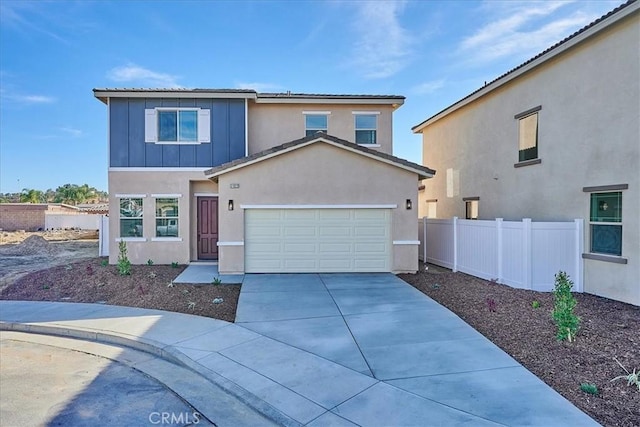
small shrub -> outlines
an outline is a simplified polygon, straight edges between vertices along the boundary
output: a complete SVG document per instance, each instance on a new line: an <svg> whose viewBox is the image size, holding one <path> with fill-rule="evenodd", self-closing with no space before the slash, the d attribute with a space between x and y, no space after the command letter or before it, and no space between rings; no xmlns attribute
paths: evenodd
<svg viewBox="0 0 640 427"><path fill-rule="evenodd" d="M147 261L147 265L150 266L152 266L154 263L152 259L148 259Z"/></svg>
<svg viewBox="0 0 640 427"><path fill-rule="evenodd" d="M593 395L598 395L599 391L596 385L591 383L583 383L580 385L580 389L584 392Z"/></svg>
<svg viewBox="0 0 640 427"><path fill-rule="evenodd" d="M494 298L489 297L487 298L486 299L486 303L489 311L492 312L496 312L497 310L497 303Z"/></svg>
<svg viewBox="0 0 640 427"><path fill-rule="evenodd" d="M215 277L212 282L213 285L220 285L222 282L223 281L219 278L221 277Z"/></svg>
<svg viewBox="0 0 640 427"><path fill-rule="evenodd" d="M224 302L223 298L219 297L215 297L217 298L214 298L212 302L214 303L212 304L220 304Z"/></svg>
<svg viewBox="0 0 640 427"><path fill-rule="evenodd" d="M621 379L627 379L627 386L636 385L638 388L639 393L640 391L640 372L636 372L636 369L634 368L633 372L630 373L614 356L614 359L618 364L628 375L622 375L612 379L611 382Z"/></svg>
<svg viewBox="0 0 640 427"><path fill-rule="evenodd" d="M177 268L179 267L179 263L177 262L172 262L171 265L172 268Z"/></svg>
<svg viewBox="0 0 640 427"><path fill-rule="evenodd" d="M109 263L107 259L105 259L101 261L100 264L103 268L104 267L108 266Z"/></svg>
<svg viewBox="0 0 640 427"><path fill-rule="evenodd" d="M540 307L540 302L536 300L535 299L532 303L532 308L536 309Z"/></svg>
<svg viewBox="0 0 640 427"><path fill-rule="evenodd" d="M68 264L65 266L65 270L72 270L73 268L73 266L69 264Z"/></svg>
<svg viewBox="0 0 640 427"><path fill-rule="evenodd" d="M172 281L168 283L167 286L168 287L174 288L173 287L175 286L173 282Z"/></svg>
<svg viewBox="0 0 640 427"><path fill-rule="evenodd" d="M554 296L554 307L552 315L557 328L557 332L556 336L559 341L567 340L571 343L575 337L579 328L580 318L573 313L577 302L571 291L573 283L565 272L561 271L555 275L555 288L553 292Z"/></svg>
<svg viewBox="0 0 640 427"><path fill-rule="evenodd" d="M194 310L196 306L196 303L192 301L189 301L188 304L188 308L192 310Z"/></svg>
<svg viewBox="0 0 640 427"><path fill-rule="evenodd" d="M118 271L121 276L130 275L131 273L131 263L129 259L128 259L126 243L125 241L120 241L118 246L119 248L119 254L118 258L117 267Z"/></svg>
<svg viewBox="0 0 640 427"><path fill-rule="evenodd" d="M42 289L45 290L51 289L50 288L50 286L45 284L46 285L42 285Z"/></svg>
<svg viewBox="0 0 640 427"><path fill-rule="evenodd" d="M155 272L151 271L148 275L149 278L153 279L158 276L157 275Z"/></svg>

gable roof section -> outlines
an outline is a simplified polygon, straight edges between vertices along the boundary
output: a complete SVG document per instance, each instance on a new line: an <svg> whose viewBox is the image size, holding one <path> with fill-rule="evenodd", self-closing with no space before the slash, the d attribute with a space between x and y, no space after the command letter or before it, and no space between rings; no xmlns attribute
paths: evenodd
<svg viewBox="0 0 640 427"><path fill-rule="evenodd" d="M433 177L436 172L424 166L384 153L373 150L339 138L320 132L318 133L274 147L268 149L258 153L224 164L205 171L205 176L210 179L215 178L226 173L290 152L316 143L324 143L388 164L417 174L419 180Z"/></svg>
<svg viewBox="0 0 640 427"><path fill-rule="evenodd" d="M379 105L383 104L392 105L394 109L399 108L405 102L405 97L398 95L364 95L342 94L310 94L285 92L287 93L258 93L255 103L286 104L299 104L303 103L314 104L360 104Z"/></svg>
<svg viewBox="0 0 640 427"><path fill-rule="evenodd" d="M419 133L427 126L457 110L471 103L507 83L526 73L532 69L546 62L583 41L605 29L640 9L640 2L637 0L629 0L608 13L537 55L502 75L458 101L425 120L411 129L415 133Z"/></svg>

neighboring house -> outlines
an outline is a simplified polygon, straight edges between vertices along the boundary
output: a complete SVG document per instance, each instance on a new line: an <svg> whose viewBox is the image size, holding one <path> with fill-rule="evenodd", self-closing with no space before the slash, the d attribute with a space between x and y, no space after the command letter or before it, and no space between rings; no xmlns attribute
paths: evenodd
<svg viewBox="0 0 640 427"><path fill-rule="evenodd" d="M640 3L633 1L623 5L532 59L505 74L414 127L413 131L423 136L423 161L440 172L436 177L425 182L420 194L419 215L441 218L449 217L516 220L529 217L535 221L560 221L581 218L585 220L584 252L584 288L586 292L640 305L640 12Z"/></svg>
<svg viewBox="0 0 640 427"><path fill-rule="evenodd" d="M161 263L218 260L220 273L269 272L321 272L374 271L413 272L418 269L417 182L436 173L428 168L392 156L392 114L405 100L399 96L285 94L261 94L251 90L181 89L94 89L94 95L108 106L109 127L110 263L118 261L118 241L127 241L128 254L133 263Z"/></svg>
<svg viewBox="0 0 640 427"><path fill-rule="evenodd" d="M10 231L20 230L31 231L45 230L45 222L47 214L58 214L75 215L80 213L80 210L76 207L64 204L52 203L2 203L0 206L0 230Z"/></svg>

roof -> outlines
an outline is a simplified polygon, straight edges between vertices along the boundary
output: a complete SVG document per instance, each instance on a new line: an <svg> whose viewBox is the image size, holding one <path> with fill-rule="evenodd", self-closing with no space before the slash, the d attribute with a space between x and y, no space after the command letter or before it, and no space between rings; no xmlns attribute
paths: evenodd
<svg viewBox="0 0 640 427"><path fill-rule="evenodd" d="M393 105L395 109L404 103L405 97L398 95L368 95L346 94L310 94L285 92L287 93L259 93L251 89L210 89L204 88L196 89L174 88L93 88L94 96L106 104L109 97L123 98L127 97L136 98L176 98L188 96L190 98L230 98L251 99L258 103L339 103L362 104L386 104Z"/></svg>
<svg viewBox="0 0 640 427"><path fill-rule="evenodd" d="M332 136L322 132L318 133L274 147L246 157L229 162L205 171L205 176L210 179L270 158L319 142L326 143L400 168L418 174L418 179L420 180L433 177L436 172L430 168L384 153Z"/></svg>
<svg viewBox="0 0 640 427"><path fill-rule="evenodd" d="M640 9L640 3L636 0L629 0L581 29L530 59L507 72L463 98L420 123L412 128L413 133L419 133L427 126L455 111L467 105L536 67L548 61L590 37L637 11Z"/></svg>

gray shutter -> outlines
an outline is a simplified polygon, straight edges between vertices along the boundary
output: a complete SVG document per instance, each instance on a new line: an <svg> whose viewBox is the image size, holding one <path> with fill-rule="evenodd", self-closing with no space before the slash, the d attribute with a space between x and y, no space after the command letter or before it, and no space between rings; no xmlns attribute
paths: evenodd
<svg viewBox="0 0 640 427"><path fill-rule="evenodd" d="M145 142L149 143L153 143L157 142L157 114L155 109L145 109Z"/></svg>
<svg viewBox="0 0 640 427"><path fill-rule="evenodd" d="M210 109L200 109L198 112L198 142L203 143L207 143L211 142L211 134L210 129L211 125L210 116Z"/></svg>

